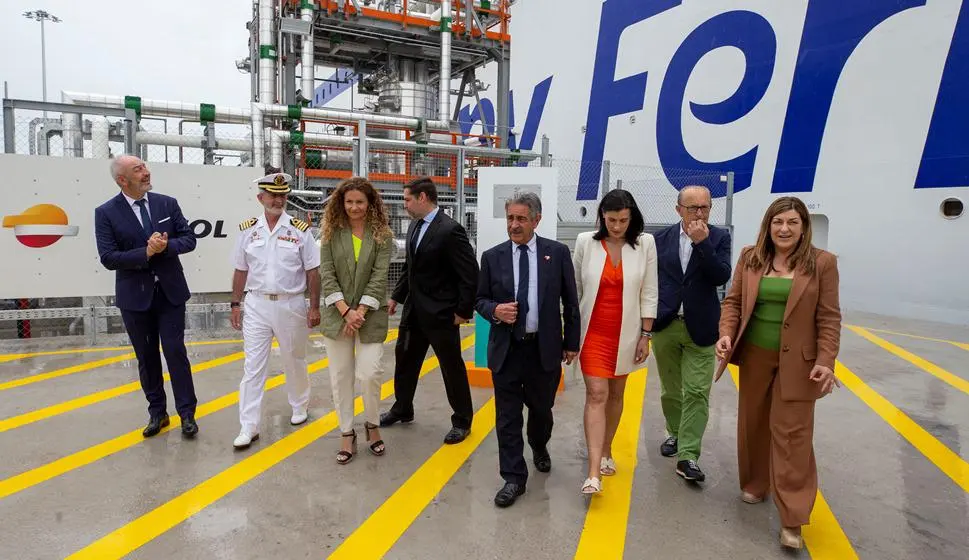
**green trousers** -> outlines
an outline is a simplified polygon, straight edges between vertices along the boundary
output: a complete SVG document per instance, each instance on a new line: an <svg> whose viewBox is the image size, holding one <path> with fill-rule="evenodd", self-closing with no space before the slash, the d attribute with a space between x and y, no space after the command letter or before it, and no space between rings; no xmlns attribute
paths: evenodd
<svg viewBox="0 0 969 560"><path fill-rule="evenodd" d="M661 403L669 435L677 438L678 460L699 460L702 437L709 418L709 397L715 365L715 346L698 346L692 340L683 320L677 319L662 331L654 333L652 343L662 388Z"/></svg>

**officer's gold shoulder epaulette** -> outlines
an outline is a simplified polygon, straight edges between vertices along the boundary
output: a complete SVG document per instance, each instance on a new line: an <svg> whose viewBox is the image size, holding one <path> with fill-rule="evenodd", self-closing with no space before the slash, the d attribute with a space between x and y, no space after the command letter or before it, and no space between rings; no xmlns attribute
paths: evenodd
<svg viewBox="0 0 969 560"><path fill-rule="evenodd" d="M291 223L293 227L302 232L304 232L310 227L309 224L297 218L292 218Z"/></svg>
<svg viewBox="0 0 969 560"><path fill-rule="evenodd" d="M240 223L239 226L240 231L244 231L250 228L256 224L257 220L256 218L249 218Z"/></svg>

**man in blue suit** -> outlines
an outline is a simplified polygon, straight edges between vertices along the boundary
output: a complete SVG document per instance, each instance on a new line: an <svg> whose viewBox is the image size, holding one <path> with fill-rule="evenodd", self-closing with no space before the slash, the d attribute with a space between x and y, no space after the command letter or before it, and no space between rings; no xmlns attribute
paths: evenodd
<svg viewBox="0 0 969 560"><path fill-rule="evenodd" d="M194 251L196 239L174 198L151 192L150 173L145 163L137 157L126 155L112 159L110 171L121 192L95 210L95 232L100 261L107 269L116 271L116 302L138 360L141 385L148 401L149 422L143 432L144 437L154 436L169 424L159 345L160 340L169 372L183 436L193 438L199 431L194 417L197 404L190 365L184 342L185 304L190 294L178 255Z"/></svg>
<svg viewBox="0 0 969 560"><path fill-rule="evenodd" d="M495 397L500 474L506 483L493 500L498 507L507 507L524 493L528 472L523 455L523 405L529 408L527 434L536 468L543 473L551 469L551 459L547 447L553 424L552 408L561 376L561 362L570 364L578 353L580 327L578 301L573 265L569 249L562 243L540 237L534 233L541 218L541 200L534 193L525 193L507 201L505 207L509 240L485 251L482 256L476 299L476 311L491 323L487 354L488 366L492 373Z"/></svg>
<svg viewBox="0 0 969 560"><path fill-rule="evenodd" d="M708 225L712 201L709 189L701 186L689 186L679 192L676 209L682 221L655 233L659 284L659 298L657 318L654 324L652 342L662 387L661 400L668 436L661 446L661 454L668 457L677 456L676 473L688 481L703 481L705 476L698 464L702 440L709 414L709 396L715 364L714 346L717 341L721 306L716 288L727 283L731 275L731 239L728 230Z"/></svg>

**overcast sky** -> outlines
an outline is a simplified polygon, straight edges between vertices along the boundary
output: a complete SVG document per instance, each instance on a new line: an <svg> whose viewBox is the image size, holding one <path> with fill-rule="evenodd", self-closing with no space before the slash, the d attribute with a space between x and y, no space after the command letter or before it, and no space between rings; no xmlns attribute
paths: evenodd
<svg viewBox="0 0 969 560"><path fill-rule="evenodd" d="M1 0L0 8L0 82L8 82L10 97L42 100L40 23L23 17L22 12L43 9L62 19L61 23L46 23L47 87L49 101L60 101L61 90L114 95L137 95L144 98L245 107L249 102L250 76L235 69L235 61L247 56L248 31L245 26L251 15L251 0L225 0L218 2L191 0L144 1L139 0Z"/></svg>

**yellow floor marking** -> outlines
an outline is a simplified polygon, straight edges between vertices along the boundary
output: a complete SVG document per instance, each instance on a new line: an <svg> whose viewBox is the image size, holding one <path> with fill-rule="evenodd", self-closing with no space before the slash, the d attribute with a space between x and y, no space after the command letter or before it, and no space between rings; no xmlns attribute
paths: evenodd
<svg viewBox="0 0 969 560"><path fill-rule="evenodd" d="M883 329L867 327L862 327L854 325L844 325L845 327L853 330L856 328L863 328L869 331L906 337L916 339L941 343L950 344L963 349L969 351L969 343L955 341L912 334Z"/></svg>
<svg viewBox="0 0 969 560"><path fill-rule="evenodd" d="M24 353L0 354L0 363L13 360L45 356L68 355L72 354L117 351L131 351L134 349L129 345L125 346L103 347L95 347L67 349L43 351ZM218 340L190 341L185 343L186 347L217 345L239 343L243 343L241 339L222 339ZM311 335L311 337L318 337L321 335Z"/></svg>
<svg viewBox="0 0 969 560"><path fill-rule="evenodd" d="M916 366L964 393L969 394L969 381L955 375L939 366L920 357L882 338L875 335L864 328L860 327L848 326L848 329L876 345Z"/></svg>
<svg viewBox="0 0 969 560"><path fill-rule="evenodd" d="M287 436L241 460L232 466L122 527L69 556L69 560L105 560L122 558L251 480L285 459L337 428L338 424L336 413L332 411ZM420 376L436 368L438 364L436 356L424 361ZM474 334L462 340L462 350L473 346ZM363 412L362 397L357 397L354 402L355 414ZM387 381L382 388L393 387L393 381Z"/></svg>
<svg viewBox="0 0 969 560"><path fill-rule="evenodd" d="M817 494L814 508L811 513L808 525L802 527L802 536L812 558L821 559L857 559L858 556L822 494L819 489ZM729 370L734 383L738 390L740 386L738 368L730 364Z"/></svg>
<svg viewBox="0 0 969 560"><path fill-rule="evenodd" d="M574 558L596 560L607 558L623 558L635 470L638 460L638 447L641 421L644 407L647 372L644 368L630 374L625 390L623 414L614 439L613 454L617 464L617 473L604 479L601 493L592 496Z"/></svg>
<svg viewBox="0 0 969 560"><path fill-rule="evenodd" d="M0 481L0 499L4 498L41 483L99 460L143 442L142 427L130 432L33 469ZM197 420L238 403L238 391L234 391L197 407L196 414ZM285 384L285 374L278 374L268 379L265 386L266 392ZM308 366L308 370L311 374L328 367L328 359L324 358ZM176 415L171 417L171 424L159 433L163 434L181 426L181 419ZM386 343L397 339L397 329L390 329Z"/></svg>
<svg viewBox="0 0 969 560"><path fill-rule="evenodd" d="M382 559L428 505L495 427L495 404L493 396L474 415L471 431L467 439L460 443L452 445L444 444L362 524L329 556L329 560L345 559L349 560Z"/></svg>
<svg viewBox="0 0 969 560"><path fill-rule="evenodd" d="M969 464L894 405L870 387L842 363L837 362L835 373L841 382L882 418L886 422L944 473L965 491L969 493Z"/></svg>
<svg viewBox="0 0 969 560"><path fill-rule="evenodd" d="M66 401L5 419L0 420L0 433L46 419L127 394L140 391L141 387L140 381L132 382ZM231 363L244 358L244 352L237 352L229 355L197 364L192 366L193 375L223 365ZM166 372L163 376L166 381L170 380L170 375Z"/></svg>
<svg viewBox="0 0 969 560"><path fill-rule="evenodd" d="M37 374L22 378L0 383L0 391L16 388L43 381L57 378L89 370L123 361L135 359L135 353L128 353L119 355L79 364L44 373Z"/></svg>

